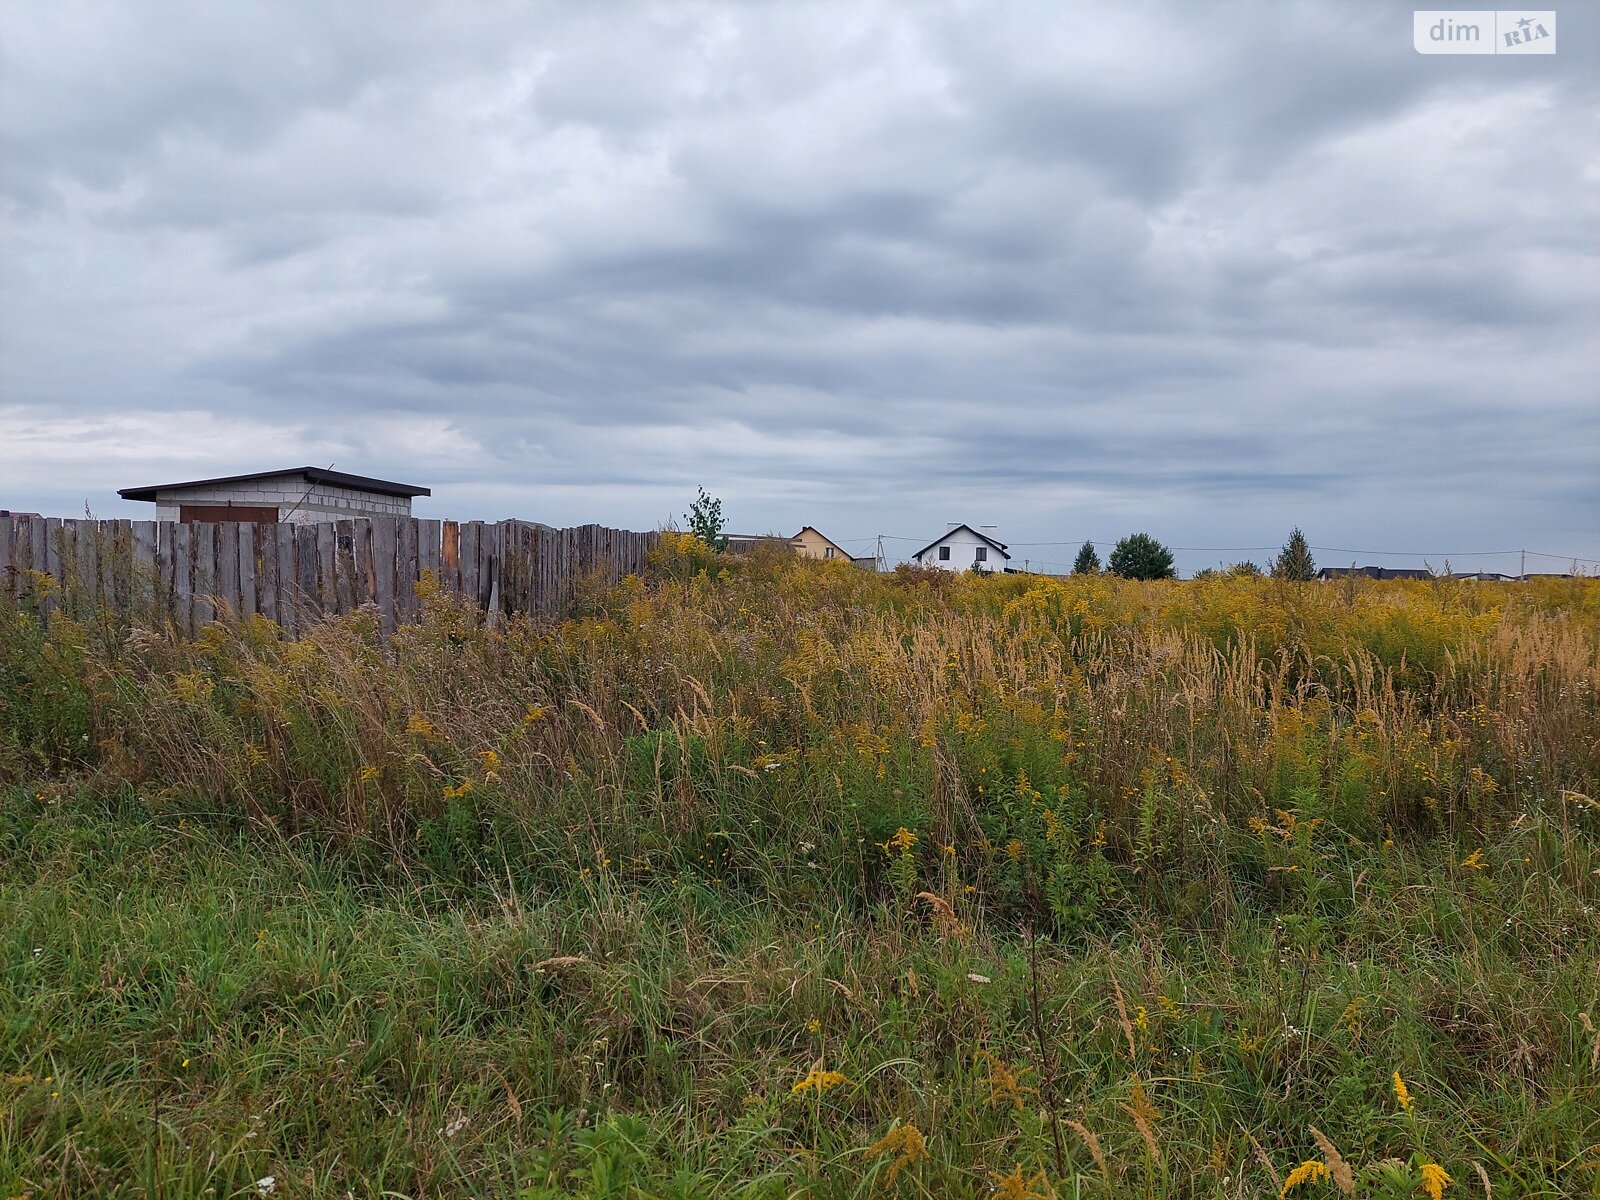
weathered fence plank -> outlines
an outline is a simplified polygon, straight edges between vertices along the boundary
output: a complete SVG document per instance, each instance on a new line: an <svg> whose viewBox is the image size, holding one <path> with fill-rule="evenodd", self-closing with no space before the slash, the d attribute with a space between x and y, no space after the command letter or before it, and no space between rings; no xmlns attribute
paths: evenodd
<svg viewBox="0 0 1600 1200"><path fill-rule="evenodd" d="M257 540L260 527L252 523L239 523L237 548L238 599L240 617L245 618L258 613L257 580Z"/></svg>
<svg viewBox="0 0 1600 1200"><path fill-rule="evenodd" d="M340 611L337 592L337 572L336 557L337 531L333 525L323 522L314 526L316 533L316 549L318 584L318 606L323 613L335 613Z"/></svg>
<svg viewBox="0 0 1600 1200"><path fill-rule="evenodd" d="M570 603L585 576L615 581L642 570L657 536L590 525L565 530L518 520L493 524L398 518L356 518L321 524L194 523L13 517L0 518L0 595L16 598L36 593L29 571L50 575L56 586L42 589L42 613L59 609L87 618L101 611L118 611L132 620L169 621L189 635L222 616L260 614L294 633L316 614L350 613L369 603L377 609L384 632L422 616L417 585L427 571L441 588L492 614L556 614Z"/></svg>
<svg viewBox="0 0 1600 1200"><path fill-rule="evenodd" d="M397 520L392 518L372 518L371 525L375 600L379 611L381 627L386 634L396 629L396 584Z"/></svg>

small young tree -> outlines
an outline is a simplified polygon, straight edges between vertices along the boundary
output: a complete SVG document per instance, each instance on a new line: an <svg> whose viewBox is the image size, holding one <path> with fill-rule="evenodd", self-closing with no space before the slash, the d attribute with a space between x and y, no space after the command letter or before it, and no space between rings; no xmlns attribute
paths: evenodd
<svg viewBox="0 0 1600 1200"><path fill-rule="evenodd" d="M684 516L690 533L714 550L721 551L726 548L727 539L721 535L725 525L720 498L711 497L703 487L698 487L697 496L690 509Z"/></svg>
<svg viewBox="0 0 1600 1200"><path fill-rule="evenodd" d="M1315 578L1317 568L1304 535L1299 527L1295 527L1280 554L1273 560L1271 573L1274 577L1290 581L1305 582Z"/></svg>
<svg viewBox="0 0 1600 1200"><path fill-rule="evenodd" d="M1122 538L1115 546L1109 558L1108 569L1111 573L1125 578L1147 580L1177 578L1173 556L1170 550L1148 534L1139 533Z"/></svg>
<svg viewBox="0 0 1600 1200"><path fill-rule="evenodd" d="M1078 552L1072 568L1072 574L1098 574L1101 570L1102 564L1096 549L1091 540L1086 540Z"/></svg>

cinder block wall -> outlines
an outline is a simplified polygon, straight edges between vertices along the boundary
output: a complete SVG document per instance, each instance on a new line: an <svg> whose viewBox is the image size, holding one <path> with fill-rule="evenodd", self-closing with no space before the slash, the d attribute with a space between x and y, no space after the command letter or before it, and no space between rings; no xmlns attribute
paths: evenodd
<svg viewBox="0 0 1600 1200"><path fill-rule="evenodd" d="M411 498L382 495L351 489L320 485L307 485L302 477L287 475L234 484L157 492L156 520L178 521L182 504L229 504L278 508L279 520L297 524L311 524L345 518L383 516L406 517L411 516Z"/></svg>

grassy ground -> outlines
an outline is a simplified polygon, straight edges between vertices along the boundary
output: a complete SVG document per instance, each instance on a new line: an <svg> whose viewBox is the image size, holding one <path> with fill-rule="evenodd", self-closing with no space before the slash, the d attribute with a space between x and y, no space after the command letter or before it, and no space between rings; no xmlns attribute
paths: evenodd
<svg viewBox="0 0 1600 1200"><path fill-rule="evenodd" d="M589 595L564 627L490 629L438 598L425 624L382 648L359 616L293 641L254 625L185 643L142 631L0 620L0 1196L1012 1196L1583 1196L1595 1194L1600 1141L1596 766L1600 761L1600 586L1294 588L1251 579L1175 585L898 578L786 562L719 563L680 546L645 584Z"/></svg>

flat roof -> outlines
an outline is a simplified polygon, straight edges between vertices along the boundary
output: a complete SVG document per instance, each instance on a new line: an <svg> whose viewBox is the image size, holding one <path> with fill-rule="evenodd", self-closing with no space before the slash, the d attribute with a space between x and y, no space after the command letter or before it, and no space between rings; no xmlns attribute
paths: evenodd
<svg viewBox="0 0 1600 1200"><path fill-rule="evenodd" d="M310 483L365 491L377 494L402 497L431 496L430 488L307 466L147 486L119 489L118 495L123 499L138 501L156 501L158 493L163 492L253 481L284 476L301 477Z"/></svg>

